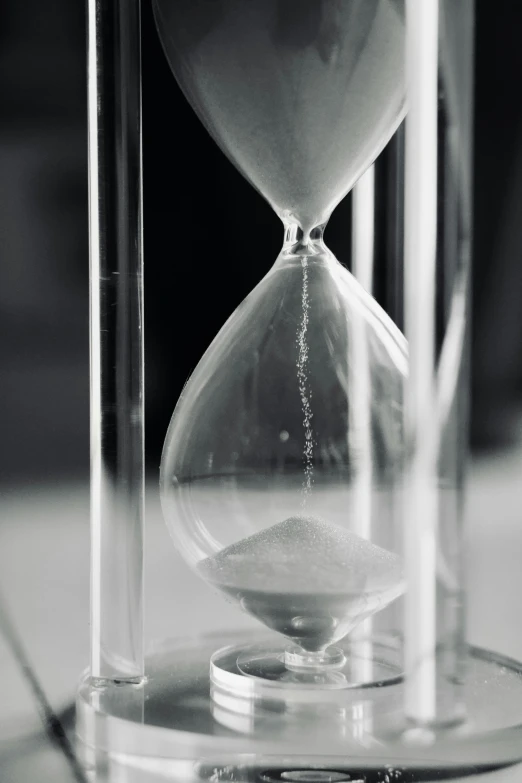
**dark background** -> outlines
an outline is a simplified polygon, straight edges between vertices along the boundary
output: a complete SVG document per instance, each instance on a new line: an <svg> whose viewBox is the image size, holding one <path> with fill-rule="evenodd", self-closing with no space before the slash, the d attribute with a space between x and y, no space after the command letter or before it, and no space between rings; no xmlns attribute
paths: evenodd
<svg viewBox="0 0 522 783"><path fill-rule="evenodd" d="M0 482L14 484L88 475L88 270L85 5L64 0L3 0L0 10L0 423ZM215 146L177 88L156 35L149 0L143 0L143 64L147 429L148 468L157 470L163 437L181 387L224 320L271 266L281 246L282 228L276 216ZM515 90L522 67L522 4L508 0L478 0L476 39L475 214L472 446L478 452L507 446L518 438L522 395L522 100ZM327 230L327 242L342 262L348 251L346 230L349 214L347 202L338 207Z"/></svg>

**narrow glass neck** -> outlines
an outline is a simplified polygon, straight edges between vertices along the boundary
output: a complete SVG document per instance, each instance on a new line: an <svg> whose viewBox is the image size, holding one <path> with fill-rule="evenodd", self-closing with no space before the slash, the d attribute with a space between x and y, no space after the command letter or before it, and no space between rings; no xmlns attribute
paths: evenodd
<svg viewBox="0 0 522 783"><path fill-rule="evenodd" d="M302 255L311 256L325 253L326 249L323 239L323 235L326 224L319 225L306 232L302 228L299 223L293 221L284 223L285 232L282 252L286 255Z"/></svg>

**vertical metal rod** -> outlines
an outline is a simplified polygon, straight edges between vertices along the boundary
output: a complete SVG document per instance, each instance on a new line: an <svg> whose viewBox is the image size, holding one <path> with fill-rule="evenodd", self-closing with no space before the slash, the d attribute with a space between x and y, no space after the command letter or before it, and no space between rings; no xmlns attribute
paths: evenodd
<svg viewBox="0 0 522 783"><path fill-rule="evenodd" d="M439 510L438 481L438 441L436 407L435 305L437 234L437 141L439 0L407 0L408 115L406 122L405 278L405 330L409 345L410 367L406 398L408 455L409 459L405 514L405 556L407 587L405 599L405 711L408 718L423 724L437 722L437 541Z"/></svg>
<svg viewBox="0 0 522 783"><path fill-rule="evenodd" d="M142 596L143 548L144 454L142 207L140 0L88 0L88 110L89 146L91 398L91 676L97 679L139 681L144 674Z"/></svg>

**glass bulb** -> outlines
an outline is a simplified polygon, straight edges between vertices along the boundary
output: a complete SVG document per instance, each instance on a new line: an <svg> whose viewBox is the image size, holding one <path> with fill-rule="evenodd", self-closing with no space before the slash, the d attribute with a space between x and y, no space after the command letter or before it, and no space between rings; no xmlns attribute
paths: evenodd
<svg viewBox="0 0 522 783"><path fill-rule="evenodd" d="M181 395L166 437L161 469L161 491L165 518L178 548L200 576L269 627L291 639L308 653L323 653L329 645L345 636L354 626L398 596L404 588L399 557L359 536L357 491L362 465L372 467L372 493L376 495L396 482L402 459L402 394L407 361L404 338L384 312L324 246L320 228L305 241L298 226L288 226L286 244L272 269L229 319L207 351ZM361 426L368 430L370 438L360 438Z"/></svg>
<svg viewBox="0 0 522 783"><path fill-rule="evenodd" d="M207 351L181 395L169 428L161 464L161 492L165 519L180 551L201 577L249 613L296 644L284 652L285 672L342 667L345 655L331 645L402 593L403 579L399 557L376 543L369 516L396 483L402 455L402 393L407 359L403 337L387 316L323 244L323 229L333 209L381 151L401 121L404 110L404 0L248 0L155 0L154 8L160 36L173 71L188 99L223 151L272 206L285 225L285 245L272 269L230 318ZM248 657L238 667L248 675L259 670Z"/></svg>
<svg viewBox="0 0 522 783"><path fill-rule="evenodd" d="M155 17L162 42L176 79L205 126L228 157L269 202L283 221L297 220L306 232L327 221L333 210L384 147L402 119L405 104L404 71L405 28L403 0L204 0L154 0Z"/></svg>

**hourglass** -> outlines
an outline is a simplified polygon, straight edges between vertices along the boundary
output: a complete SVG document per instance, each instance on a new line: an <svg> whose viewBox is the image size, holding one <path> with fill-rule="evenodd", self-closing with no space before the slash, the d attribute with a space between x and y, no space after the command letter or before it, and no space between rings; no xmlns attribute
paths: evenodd
<svg viewBox="0 0 522 783"><path fill-rule="evenodd" d="M470 207L473 2L461 0L154 0L154 13L164 49L178 83L215 141L282 220L285 243L273 266L226 323L201 360L178 400L166 438L160 472L162 509L171 537L190 570L176 575L176 590L152 597L178 634L150 642L144 656L142 623L143 453L140 161L139 3L131 0L90 0L91 350L92 459L91 666L80 684L77 701L77 742L89 775L98 781L234 781L238 783L451 780L522 761L522 664L476 645L485 643L471 626L469 645L464 635L465 588L462 495L466 436ZM327 248L322 238L330 213L351 190L353 231L348 271ZM210 263L248 263L250 247L237 260L216 240ZM224 598L236 624L228 631L219 626ZM384 277L397 296L388 304L381 288ZM475 578L495 589L486 572L475 565ZM190 637L199 608L201 632ZM370 271L381 291L372 293Z"/></svg>
<svg viewBox="0 0 522 783"><path fill-rule="evenodd" d="M156 19L166 54L183 91L221 148L271 205L284 224L284 244L274 266L225 324L185 387L169 427L161 465L161 492L165 518L178 548L201 577L288 641L238 652L237 666L240 673L273 681L355 685L342 641L353 629L398 597L405 587L400 555L379 544L389 530L371 530L371 521L357 500L358 487L369 465L372 475L366 491L381 502L392 495L401 470L403 442L403 383L407 369L406 342L394 323L325 246L322 233L332 211L387 143L404 114L404 0L338 3L231 2L215 3L155 1Z"/></svg>

